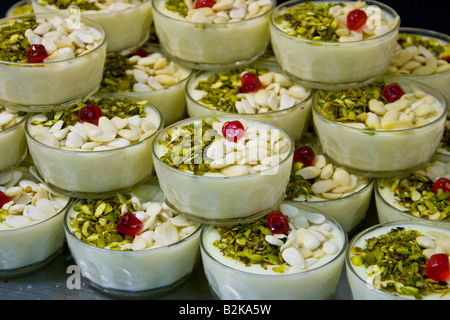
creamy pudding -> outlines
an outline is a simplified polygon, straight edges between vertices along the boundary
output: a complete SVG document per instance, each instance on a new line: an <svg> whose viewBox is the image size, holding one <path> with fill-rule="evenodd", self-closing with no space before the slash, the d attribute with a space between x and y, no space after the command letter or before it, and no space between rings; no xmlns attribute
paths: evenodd
<svg viewBox="0 0 450 320"><path fill-rule="evenodd" d="M4 105L22 111L47 111L65 108L93 94L99 87L102 75L102 66L104 62L106 51L106 40L103 28L95 22L82 19L76 26L67 15L56 14L33 14L7 18L0 20L0 33L5 37L15 40L7 45L0 52L0 72L2 76L0 80L0 102Z"/></svg>
<svg viewBox="0 0 450 320"><path fill-rule="evenodd" d="M435 153L443 134L447 112L447 105L442 95L432 89L420 83L404 80L398 83L390 82L387 77L385 81L381 80L359 88L332 91L318 90L313 103L313 120L324 154L335 164L357 174L374 177L398 175L415 169L428 162Z"/></svg>
<svg viewBox="0 0 450 320"><path fill-rule="evenodd" d="M156 32L162 48L173 58L192 68L204 69L230 68L250 63L264 53L270 41L268 17L275 6L274 0L222 0L206 2L206 1L179 0L173 1L157 0L153 2L153 15ZM206 3L213 6L208 7Z"/></svg>
<svg viewBox="0 0 450 320"><path fill-rule="evenodd" d="M307 300L316 299L326 299L331 297L339 279L344 260L344 253L347 242L346 235L338 223L332 218L311 208L298 204L291 205L282 203L278 209L253 222L238 225L218 227L206 225L202 232L200 244L205 275L213 292L221 299L243 300L276 299L286 300L297 299Z"/></svg>
<svg viewBox="0 0 450 320"><path fill-rule="evenodd" d="M0 173L7 171L17 165L26 157L27 151L27 147L24 129L27 116L25 112L19 112L0 106L0 149L4 151L0 157Z"/></svg>
<svg viewBox="0 0 450 320"><path fill-rule="evenodd" d="M312 147L304 145L297 148L294 152L294 161L290 179L286 191L286 197L287 201L301 202L309 206L327 213L336 219L341 225L346 232L350 232L363 220L368 209L371 199L373 187L373 183L372 179L350 173L344 169L337 167L330 163L320 151L318 147Z"/></svg>
<svg viewBox="0 0 450 320"><path fill-rule="evenodd" d="M85 17L98 23L104 27L108 41L107 46L108 52L115 52L125 50L131 50L138 47L148 40L152 21L152 14L151 1L147 0L97 0L89 1L87 0L77 1L77 5L70 5L70 2L57 0L32 0L33 8L35 12L62 12L71 14L76 17Z"/></svg>
<svg viewBox="0 0 450 320"><path fill-rule="evenodd" d="M186 106L185 89L186 83L193 70L172 61L155 49L145 47L141 48L129 55L124 55L117 53L111 53L107 55L104 70L103 77L99 92L106 93L119 93L140 100L145 100L156 107L160 112L164 121L165 126L169 125L184 118L186 113Z"/></svg>
<svg viewBox="0 0 450 320"><path fill-rule="evenodd" d="M282 69L289 74L299 79L310 87L331 89L358 86L372 82L386 71L391 60L400 23L398 14L390 8L379 2L363 1L289 1L278 6L270 17L270 31L272 47L276 58Z"/></svg>
<svg viewBox="0 0 450 320"><path fill-rule="evenodd" d="M248 118L220 116L216 118L189 118L167 127L156 136L152 148L155 170L167 204L191 219L202 223L231 224L253 219L264 214L283 199L292 164L293 141L283 130L273 125Z"/></svg>
<svg viewBox="0 0 450 320"><path fill-rule="evenodd" d="M189 116L194 117L209 115L217 115L231 113L236 113L240 116L248 116L270 122L285 130L294 141L300 140L310 118L311 106L313 91L300 85L293 79L283 74L279 67L274 64L262 63L258 65L220 71L210 71L198 72L188 82L186 91L187 109Z"/></svg>
<svg viewBox="0 0 450 320"><path fill-rule="evenodd" d="M0 248L0 274L4 276L17 276L34 271L44 266L62 251L65 237L62 225L64 213L70 203L70 198L53 191L46 185L35 178L31 173L28 165L24 164L0 176L0 237L1 241Z"/></svg>
<svg viewBox="0 0 450 320"><path fill-rule="evenodd" d="M448 258L450 254L450 233L448 228L435 226L428 223L415 221L400 220L395 222L376 225L363 231L352 239L348 247L345 260L348 280L352 295L354 300L404 300L408 299L427 300L450 300L450 290L448 276ZM388 267L391 272L384 272ZM381 257L376 258L382 252ZM442 272L441 276L436 275Z"/></svg>
<svg viewBox="0 0 450 320"><path fill-rule="evenodd" d="M41 176L51 187L63 192L79 197L100 197L133 187L149 177L153 171L153 160L151 154L151 145L156 133L163 125L159 112L145 101L135 101L128 98L119 99L101 98L94 98L79 104L73 108L55 112L36 114L29 118L25 128L27 141L30 153Z"/></svg>
<svg viewBox="0 0 450 320"><path fill-rule="evenodd" d="M199 242L201 226L184 218L166 206L158 186L151 184L143 184L129 193L118 194L113 197L94 200L78 199L67 212L64 223L68 245L76 263L80 268L83 276L89 284L107 293L142 297L157 296L172 290L189 278L199 258Z"/></svg>

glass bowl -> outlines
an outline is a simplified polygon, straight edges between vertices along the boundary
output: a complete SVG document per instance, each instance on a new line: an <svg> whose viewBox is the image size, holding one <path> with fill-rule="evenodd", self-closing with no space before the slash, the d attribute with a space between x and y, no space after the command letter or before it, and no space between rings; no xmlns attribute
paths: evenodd
<svg viewBox="0 0 450 320"><path fill-rule="evenodd" d="M165 126L169 125L177 121L184 119L186 115L186 105L185 88L189 77L193 74L192 70L178 63L170 61L165 55L162 55L168 63L167 68L154 69L155 64L145 66L153 72L155 71L163 76L170 75L163 70L174 69L180 76L175 84L163 85L157 89L136 89L132 88L125 90L108 88L108 82L103 81L99 91L104 95L109 94L115 95L118 94L130 97L136 100L145 100L157 108L161 114ZM160 49L150 46L144 46L140 51L144 50L151 55L160 53ZM132 54L126 57L132 60L136 55ZM107 55L106 62L110 61L110 55ZM139 70L134 66L132 70ZM104 78L107 76L105 69ZM115 66L112 63L111 67ZM112 73L116 72L113 69ZM124 69L124 74L127 72ZM154 76L149 76L153 78Z"/></svg>
<svg viewBox="0 0 450 320"><path fill-rule="evenodd" d="M28 152L27 149L27 145L25 137L25 125L28 115L23 115L19 116L16 112L7 113L18 119L18 122L11 126L6 127L3 129L1 128L5 125L0 125L0 149L4 151L0 157L0 173L7 171L16 166L25 158ZM0 106L0 111L4 116L8 116L4 108Z"/></svg>
<svg viewBox="0 0 450 320"><path fill-rule="evenodd" d="M144 249L111 249L90 244L78 237L70 223L70 219L76 216L75 206L79 205L83 200L79 199L68 209L63 222L68 246L77 266L81 269L81 274L89 285L106 294L117 297L136 298L146 298L159 297L180 287L191 275L198 263L200 255L199 250L199 242L201 225L194 225L189 234L185 235L179 235L179 239L169 244L160 244L155 241L153 245L148 246ZM161 205L163 201L159 188L154 182L141 185L136 189L131 191L130 195L139 199L141 206L137 208L135 212L144 210L142 204L150 202L150 206Z"/></svg>
<svg viewBox="0 0 450 320"><path fill-rule="evenodd" d="M445 121L445 126L444 133L441 140L440 144L438 147L436 155L436 159L446 162L450 162L450 113L448 113L446 123Z"/></svg>
<svg viewBox="0 0 450 320"><path fill-rule="evenodd" d="M0 211L6 210L2 214L0 230L0 276L5 277L17 277L37 271L46 265L62 252L65 241L64 231L62 226L64 214L71 202L70 197L59 194L51 190L44 184L31 175L27 164L23 163L16 168L1 175L0 191L4 192L14 202L12 206L4 205ZM31 198L28 203L24 200L27 195L31 197L39 197L39 205L34 200L32 207L36 208L45 206L45 202L56 204L53 208L55 212L37 215L22 214L23 207L27 206L26 212L30 212ZM31 191L24 191L25 185L32 185ZM14 187L20 191L13 191ZM12 212L16 214L8 215Z"/></svg>
<svg viewBox="0 0 450 320"><path fill-rule="evenodd" d="M152 23L152 9L150 0L141 0L142 3L126 9L111 11L106 9L101 11L93 10L80 10L76 8L75 14L92 20L103 26L105 30L107 39L107 52L129 51L135 49L148 40L150 33L150 27ZM45 5L45 1L37 0L32 0L33 8L35 12L71 12L71 10L56 9L55 7Z"/></svg>
<svg viewBox="0 0 450 320"><path fill-rule="evenodd" d="M281 29L280 25L275 22L276 17L288 9L303 5L305 1L288 1L278 6L270 16L270 33L273 50L277 60L283 70L288 74L297 78L307 86L315 88L330 89L345 88L364 85L373 81L384 73L388 67L393 54L399 27L399 20L391 30L379 36L374 37L359 41L341 42L319 41L306 39L291 35ZM391 8L381 3L374 1L364 1L369 6L377 5L390 21L399 18L398 14ZM328 1L313 1L313 3L327 3L340 2L326 0Z"/></svg>
<svg viewBox="0 0 450 320"><path fill-rule="evenodd" d="M402 174L414 170L428 162L432 158L436 151L443 134L448 107L445 100L441 94L428 86L412 81L403 80L398 83L404 88L411 85L435 97L444 109L443 113L427 124L408 129L382 130L371 130L352 127L340 122L330 120L323 116L317 108L318 93L314 96L312 112L314 125L325 156L336 165L356 174L372 177L385 177ZM390 78L385 77L385 84L391 83Z"/></svg>
<svg viewBox="0 0 450 320"><path fill-rule="evenodd" d="M165 198L166 204L191 220L209 224L231 224L253 220L265 214L269 210L282 201L292 165L293 149L293 141L284 131L273 125L252 119L244 119L233 116L221 116L212 118L189 118L178 122L161 130L155 138L152 149L155 171ZM255 167L260 162L255 160L255 165L249 165L246 172L241 175L226 175L219 173L194 174L192 170L183 171L165 162L172 160L178 163L177 157L172 153L168 156L172 159L167 159L166 152L167 147L163 147L160 142L168 136L167 132L179 132L183 125L193 125L197 133L189 140L183 137L183 142L189 147L194 139L193 147L199 150L195 145L207 141L207 136L212 135L221 141L222 136L214 128L205 130L202 126L203 120L217 123L221 126L225 121L236 121L236 119L245 124L245 128L258 128L256 132L262 134L273 134L271 140L275 144L281 134L284 145L279 154L272 150L269 154L277 159L267 158L270 162L260 171L256 171ZM190 159L188 154L186 160L181 159L180 165L189 167L197 165L202 166L206 157ZM237 152L228 153L233 160L242 159L249 163L254 160L253 156ZM208 149L201 147L201 153L208 156ZM244 166L234 165L225 168L240 169ZM257 153L257 157L263 158L263 153ZM177 142L175 147L180 147L181 143ZM238 148L241 144L235 143ZM226 144L230 147L234 144Z"/></svg>
<svg viewBox="0 0 450 320"><path fill-rule="evenodd" d="M10 7L7 11L5 15L7 17L8 17L25 14L33 13L33 9L32 7L31 0L20 0Z"/></svg>
<svg viewBox="0 0 450 320"><path fill-rule="evenodd" d="M414 300L414 296L387 292L381 289L381 285L384 279L380 278L379 268L372 268L372 277L368 277L367 269L364 265L360 266L355 266L352 261L354 254L352 249L355 245L365 250L366 246L366 240L370 238L374 238L387 233L393 229L400 227L405 229L406 231L417 230L426 235L434 239L436 233L440 233L450 237L450 230L446 227L431 224L431 222L406 220L400 220L386 223L378 224L362 231L351 240L346 251L345 256L346 273L353 300ZM442 300L446 300L450 299L450 293L443 296L436 294L420 297L423 299ZM422 251L425 247L418 246L428 260L429 253ZM397 287L402 287L402 284L397 284ZM403 285L407 288L407 283ZM405 269L408 266L404 264Z"/></svg>
<svg viewBox="0 0 450 320"><path fill-rule="evenodd" d="M430 74L399 74L399 71L394 72L388 69L386 73L393 77L404 78L413 80L427 85L442 93L448 102L450 101L450 86L447 84L450 83L450 67L447 70ZM401 27L399 30L399 35L405 34L406 35L418 36L424 39L434 39L441 43L441 44L450 45L450 37L449 35L425 29L415 28L411 28Z"/></svg>
<svg viewBox="0 0 450 320"><path fill-rule="evenodd" d="M106 52L106 40L104 30L98 23L85 19L80 19L81 23L96 30L101 33L103 39L97 47L84 54L63 60L40 63L21 63L0 61L0 72L2 76L0 80L0 103L12 109L29 112L38 112L64 109L90 96L98 90L100 84ZM55 13L27 14L19 17L4 18L0 20L0 27L12 21L20 21L32 19L48 19L54 17L69 19L69 16Z"/></svg>
<svg viewBox="0 0 450 320"><path fill-rule="evenodd" d="M280 206L280 210L288 216L291 222L297 217L305 218L309 215L322 218L323 222L309 223L316 231L324 225L329 226L326 239L315 249L311 246L312 255L319 250L323 250L323 243L330 239L328 235L332 234L331 240L336 246L334 252L329 252L310 265L309 255L301 253L305 258L306 267L293 266L284 264L286 271L282 273L273 270L273 268L284 268L276 263L273 265L269 264L265 270L259 263L250 263L249 266L231 257L225 256L221 250L213 244L216 239L220 239L220 235L214 226L204 226L201 236L200 245L204 271L211 290L219 299L226 300L320 300L332 298L339 280L344 263L344 256L347 243L347 236L337 221L327 214L300 204L292 204L298 209L295 216L289 209L291 216ZM286 249L281 249L284 253L297 247L288 245ZM312 228L304 225L304 229L311 232Z"/></svg>
<svg viewBox="0 0 450 320"><path fill-rule="evenodd" d="M239 116L247 117L251 117L272 123L286 131L291 138L295 141L299 141L306 129L306 125L310 119L312 99L314 91L308 88L301 87L306 90L305 97L298 103L285 109L280 109L273 111L262 112L255 114L238 112ZM234 113L207 106L198 100L206 93L202 90L196 90L195 88L200 80L204 80L218 71L201 71L194 74L188 81L186 89L186 94L187 112L190 117L195 117L211 115L224 115ZM275 63L260 63L256 68L261 69L266 69L270 72L283 73ZM295 79L291 79L293 82L295 85ZM277 92L271 90L270 88L270 92Z"/></svg>
<svg viewBox="0 0 450 320"><path fill-rule="evenodd" d="M194 69L216 69L236 67L251 63L264 53L270 41L268 17L275 6L275 1L273 1L270 9L264 13L251 18L240 21L233 21L221 23L199 23L186 21L183 17L168 10L164 6L167 0L154 0L153 5L153 17L156 31L162 50L166 52L174 59Z"/></svg>
<svg viewBox="0 0 450 320"><path fill-rule="evenodd" d="M51 145L41 142L37 139L36 134L46 133L49 129L44 128L40 125L31 125L35 118L30 116L25 127L25 132L29 150L38 171L43 180L54 189L77 198L96 198L101 197L134 187L149 177L153 172L153 161L151 153L151 146L157 131L164 127L159 111L149 103L145 105L146 118L157 128L155 132L141 140L127 145L121 145L102 150L83 150L79 148L61 148L57 145Z"/></svg>

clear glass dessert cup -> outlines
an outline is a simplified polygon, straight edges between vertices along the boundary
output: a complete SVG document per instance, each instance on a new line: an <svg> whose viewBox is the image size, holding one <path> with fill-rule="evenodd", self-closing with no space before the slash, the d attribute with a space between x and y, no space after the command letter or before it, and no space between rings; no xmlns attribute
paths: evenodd
<svg viewBox="0 0 450 320"><path fill-rule="evenodd" d="M83 18L91 19L104 27L108 41L107 44L107 52L130 51L137 48L148 40L150 33L150 29L152 22L152 9L150 0L143 0L141 4L128 9L108 12L100 12L95 10L76 12L75 14L79 15ZM61 10L42 5L39 0L32 0L33 8L35 12L67 12L70 10Z"/></svg>
<svg viewBox="0 0 450 320"><path fill-rule="evenodd" d="M93 246L86 243L74 235L70 223L70 217L77 213L72 209L80 200L74 202L66 212L63 223L68 246L76 264L80 269L83 277L89 285L104 293L115 297L134 298L152 298L167 294L180 287L191 275L200 259L199 242L202 225L199 225L195 231L186 237L169 245L141 250L129 251L112 250ZM159 189L154 183L139 185L141 190L139 194L152 197Z"/></svg>
<svg viewBox="0 0 450 320"><path fill-rule="evenodd" d="M314 91L312 89L307 98L295 105L286 109L255 114L236 113L241 117L251 117L260 120L266 121L274 124L286 131L289 136L295 141L299 141L301 139L310 119L311 111L312 99ZM186 88L186 96L187 112L190 117L194 117L214 115L226 115L231 113L224 111L215 109L206 106L194 98L192 93L199 79L205 77L205 75L211 74L217 71L198 71L188 80ZM277 65L265 63L267 64L260 64L261 67L271 66L271 70L275 69L279 71Z"/></svg>
<svg viewBox="0 0 450 320"><path fill-rule="evenodd" d="M447 103L450 103L450 69L442 72L430 74L416 75L411 74L405 75L395 75L388 73L387 74L394 79L396 78L401 79L403 78L413 80L427 85L433 88L443 94L447 101ZM401 27L399 30L399 34L403 34L414 35L419 36L426 39L436 39L440 42L446 44L450 43L450 36L442 33L425 29Z"/></svg>
<svg viewBox="0 0 450 320"><path fill-rule="evenodd" d="M28 116L24 116L19 122L12 126L4 130L0 130L0 149L4 151L0 154L0 174L10 170L19 164L23 160L24 160L28 153L26 140L25 135L25 124L27 120Z"/></svg>
<svg viewBox="0 0 450 320"><path fill-rule="evenodd" d="M165 0L154 0L153 5L153 17L156 31L162 50L174 59L194 69L218 69L242 66L254 61L265 52L270 40L268 18L275 5L274 0L270 10L260 15L246 20L223 23L198 23L185 21L177 17L164 8Z"/></svg>
<svg viewBox="0 0 450 320"><path fill-rule="evenodd" d="M207 234L214 226L204 226L201 235L200 244L203 267L210 289L215 296L222 300L321 300L333 298L344 264L344 255L348 240L347 235L337 221L329 215L316 209L297 203L292 204L304 211L321 214L337 229L340 236L341 246L339 252L324 263L316 262L317 266L302 272L277 274L260 274L251 272L251 267L247 270L238 269L223 262L222 252L217 248L216 253L209 250L216 247L206 244Z"/></svg>
<svg viewBox="0 0 450 320"><path fill-rule="evenodd" d="M106 53L106 40L104 30L100 25L93 21L82 18L81 23L94 28L102 34L103 40L96 48L85 54L68 59L41 63L21 63L0 61L0 103L12 109L27 112L39 112L65 109L89 97L97 91L101 82ZM40 19L57 16L65 18L70 16L59 13L40 13L0 19L0 27L15 19L35 18Z"/></svg>
<svg viewBox="0 0 450 320"><path fill-rule="evenodd" d="M63 216L73 200L67 196L67 204L59 211L54 215L44 220L22 227L0 230L0 276L5 277L17 277L29 274L37 271L46 266L63 251L63 247L65 243L65 238L63 226ZM31 176L29 180L36 181Z"/></svg>
<svg viewBox="0 0 450 320"><path fill-rule="evenodd" d="M356 245L362 248L366 246L365 241L366 239L384 234L397 227L403 227L407 230L418 230L422 232L436 231L450 236L450 228L444 226L434 225L429 221L407 220L398 220L389 222L378 224L368 228L362 231L351 239L346 250L345 257L345 266L347 278L350 288L353 300L414 300L413 296L391 294L380 290L378 281L375 278L375 283L371 283L368 279L365 266L356 266L350 261L353 255L349 250ZM442 300L446 300L450 299L449 293L442 297L438 294L434 294L430 296L423 297L423 299Z"/></svg>
<svg viewBox="0 0 450 320"><path fill-rule="evenodd" d="M201 117L182 120L171 125L160 131L153 142L152 150L155 171L167 205L193 221L210 224L227 225L254 220L266 214L283 200L291 169L294 145L292 140L283 130L265 122L269 129L276 129L289 140L289 150L286 157L277 165L263 171L246 175L233 177L197 175L179 170L168 165L161 160L160 140L163 140L169 130L193 123L201 123L202 118L208 119L211 117ZM216 116L217 120L232 121L240 118L238 116ZM260 124L264 122L251 119L250 120Z"/></svg>
<svg viewBox="0 0 450 320"><path fill-rule="evenodd" d="M423 84L413 81L403 79L397 83L401 85L413 84L420 89L436 98L444 108L444 113L428 124L410 129L392 130L370 130L354 128L338 122L329 120L323 116L317 108L318 95L314 95L312 111L314 125L325 156L334 164L345 169L350 172L364 176L373 177L386 177L398 175L412 171L430 161L436 151L443 134L448 106L442 94ZM391 77L385 77L387 83L391 82Z"/></svg>
<svg viewBox="0 0 450 320"><path fill-rule="evenodd" d="M89 151L74 149L60 149L42 143L34 138L31 121L30 116L25 127L26 138L29 150L41 179L53 189L77 198L97 198L104 197L131 189L149 178L153 173L153 159L151 153L152 143L158 131L138 142L122 147L107 150ZM164 126L159 111L154 107L148 104L149 109L159 130Z"/></svg>
<svg viewBox="0 0 450 320"><path fill-rule="evenodd" d="M287 1L279 6L272 12L270 19L270 31L272 47L276 58L282 69L288 74L299 79L304 85L314 88L329 89L346 88L360 86L370 83L383 74L389 66L393 55L400 22L393 29L382 35L360 41L342 42L314 41L290 35L281 29L279 25L275 22L275 18L286 9L302 5L306 0ZM365 2L369 5L377 5L382 11L393 19L399 16L393 9L381 3L369 0ZM327 0L325 1L313 1L314 3L331 2L340 2Z"/></svg>
<svg viewBox="0 0 450 320"><path fill-rule="evenodd" d="M374 182L371 178L366 185L360 189L343 196L343 197L336 199L308 200L304 201L292 200L285 200L285 202L290 203L298 202L315 209L325 212L337 220L341 225L345 232L350 233L364 220L371 201L374 186Z"/></svg>
<svg viewBox="0 0 450 320"><path fill-rule="evenodd" d="M16 10L19 10L20 7L24 6L30 6L30 7L32 11L31 3L31 0L20 0L10 7L6 12L5 17L9 17L22 14L26 14L24 13L17 13ZM33 11L29 12L29 13L33 13L31 12Z"/></svg>
<svg viewBox="0 0 450 320"><path fill-rule="evenodd" d="M374 190L375 198L375 202L377 210L377 214L379 222L382 223L394 222L400 220L410 220L425 221L434 224L445 226L450 229L450 221L445 221L433 220L415 216L405 210L400 209L391 204L385 196L383 196L381 189L382 187L383 179L376 179ZM392 192L392 199L394 196Z"/></svg>

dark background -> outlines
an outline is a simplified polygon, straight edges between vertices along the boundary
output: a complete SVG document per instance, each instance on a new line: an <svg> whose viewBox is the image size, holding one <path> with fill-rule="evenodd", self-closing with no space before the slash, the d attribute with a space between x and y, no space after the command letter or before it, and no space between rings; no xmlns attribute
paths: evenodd
<svg viewBox="0 0 450 320"><path fill-rule="evenodd" d="M379 2L382 2L393 8L401 16L401 27L412 27L432 30L447 34L450 34L450 0L382 0ZM0 16L4 18L7 9L17 2L17 0L0 0ZM278 0L279 3L284 2L283 0Z"/></svg>

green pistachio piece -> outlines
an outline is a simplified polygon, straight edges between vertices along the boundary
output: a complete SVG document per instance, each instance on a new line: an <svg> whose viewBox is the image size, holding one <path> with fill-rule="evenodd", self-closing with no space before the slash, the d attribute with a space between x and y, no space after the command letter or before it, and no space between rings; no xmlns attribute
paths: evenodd
<svg viewBox="0 0 450 320"><path fill-rule="evenodd" d="M166 8L170 11L180 14L182 17L186 17L188 13L188 9L189 10L184 0L167 0L165 4L165 8Z"/></svg>
<svg viewBox="0 0 450 320"><path fill-rule="evenodd" d="M19 21L14 19L10 20L2 25L0 28L0 60L10 62L26 63L28 59L27 51L30 46L30 44L24 34L27 29L32 29L36 28L40 24L33 18L23 18Z"/></svg>
<svg viewBox="0 0 450 320"><path fill-rule="evenodd" d="M133 75L127 73L127 70L132 70L132 65L129 61L128 57L122 55L118 53L111 53L106 56L100 90L102 92L121 92L132 91L134 80Z"/></svg>
<svg viewBox="0 0 450 320"><path fill-rule="evenodd" d="M79 7L81 11L92 10L97 10L101 9L93 2L84 0L41 0L43 1L39 1L39 4L43 6L53 5L54 6L58 9L63 10L68 8L71 6L75 6ZM102 3L107 3L107 1L103 0L97 0L97 2Z"/></svg>
<svg viewBox="0 0 450 320"><path fill-rule="evenodd" d="M291 173L289 181L287 186L286 189L285 195L286 199L288 199L292 200L302 195L308 198L311 198L313 193L311 189L312 183L308 180L299 175L295 175L295 171L299 169L294 169Z"/></svg>

